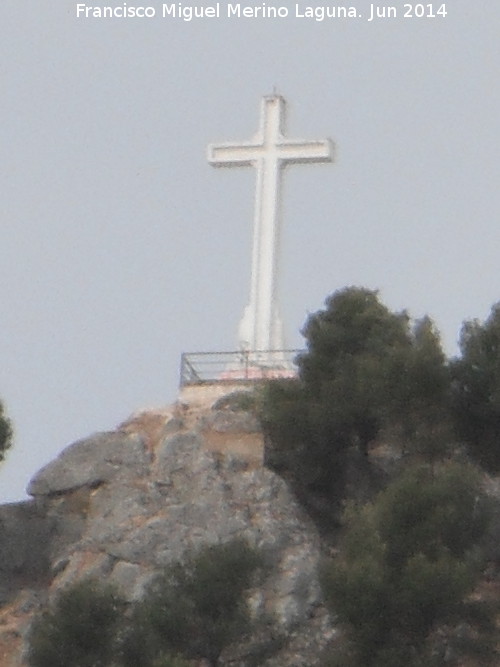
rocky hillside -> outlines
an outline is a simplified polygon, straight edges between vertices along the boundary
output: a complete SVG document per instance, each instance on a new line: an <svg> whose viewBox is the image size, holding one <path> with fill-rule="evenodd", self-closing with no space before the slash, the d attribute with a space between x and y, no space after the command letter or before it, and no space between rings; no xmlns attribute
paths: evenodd
<svg viewBox="0 0 500 667"><path fill-rule="evenodd" d="M138 600L154 574L168 563L181 559L185 551L242 536L262 551L269 565L264 582L249 594L253 617L267 620L264 633L254 641L267 644L270 656L261 664L292 667L315 664L320 649L335 635L335 628L322 602L316 574L321 544L316 529L295 500L283 480L262 466L263 445L258 423L251 413L237 408L237 401L221 399L196 405L178 404L167 410L141 412L111 432L96 434L72 444L35 476L27 489L33 500L0 507L0 603L0 664L4 667L26 666L26 637L33 616L65 586L89 575L114 583L128 601ZM245 666L245 656L256 647L248 646L233 647L222 660L223 664Z"/></svg>

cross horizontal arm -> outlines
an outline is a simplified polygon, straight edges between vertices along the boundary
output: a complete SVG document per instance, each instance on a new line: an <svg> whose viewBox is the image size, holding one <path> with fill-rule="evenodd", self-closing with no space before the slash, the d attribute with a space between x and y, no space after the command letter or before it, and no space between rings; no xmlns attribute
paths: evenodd
<svg viewBox="0 0 500 667"><path fill-rule="evenodd" d="M272 153L274 158L283 162L297 163L328 162L333 161L333 143L329 140L312 141L292 140L283 139L270 148L263 145L250 142L236 144L228 143L208 146L208 162L213 166L225 167L234 166L251 166L256 160Z"/></svg>
<svg viewBox="0 0 500 667"><path fill-rule="evenodd" d="M212 144L208 146L208 162L213 166L219 167L230 166L250 166L262 155L262 145L249 142L236 144L228 143L216 145Z"/></svg>
<svg viewBox="0 0 500 667"><path fill-rule="evenodd" d="M277 144L277 152L279 159L288 162L299 163L322 162L331 162L333 159L334 149L332 141L328 139L317 141L292 141L286 140Z"/></svg>

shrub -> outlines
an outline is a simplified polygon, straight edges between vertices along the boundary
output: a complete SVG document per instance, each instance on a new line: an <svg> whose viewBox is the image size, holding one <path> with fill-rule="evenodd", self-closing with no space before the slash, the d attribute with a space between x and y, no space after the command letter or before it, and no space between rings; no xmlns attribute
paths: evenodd
<svg viewBox="0 0 500 667"><path fill-rule="evenodd" d="M122 603L113 588L109 586L102 586L92 580L84 580L64 590L59 596L52 607L36 619L32 627L30 639L29 658L29 667L104 667L111 665L116 648L115 639L118 626L121 617Z"/></svg>
<svg viewBox="0 0 500 667"><path fill-rule="evenodd" d="M6 451L9 449L12 444L12 439L13 433L11 421L5 416L4 409L2 403L0 403L0 462L4 459Z"/></svg>
<svg viewBox="0 0 500 667"><path fill-rule="evenodd" d="M346 531L340 556L327 564L322 573L323 588L329 605L347 626L355 651L354 664L369 667L432 664L431 637L439 627L453 628L459 624L469 623L473 637L476 645L487 642L492 630L492 612L479 602L469 599L480 574L480 542L488 526L488 505L480 487L480 479L476 471L466 466L447 464L436 469L428 465L410 469L379 495L374 503L360 508L349 506L345 514ZM450 632L450 644L455 640L454 633Z"/></svg>
<svg viewBox="0 0 500 667"><path fill-rule="evenodd" d="M246 390L235 391L218 399L213 406L213 410L229 410L235 412L255 412L258 399L258 393L254 388L252 391Z"/></svg>
<svg viewBox="0 0 500 667"><path fill-rule="evenodd" d="M175 653L190 658L206 658L214 665L223 648L247 632L251 624L243 593L251 584L254 572L261 562L255 550L242 540L235 540L225 544L206 547L181 563L173 564L154 580L143 602L139 604L134 613L130 630L123 644L123 660L126 667L141 667L154 663L162 653L170 654Z"/></svg>
<svg viewBox="0 0 500 667"><path fill-rule="evenodd" d="M178 656L174 656L163 654L154 660L151 667L190 667L191 663Z"/></svg>
<svg viewBox="0 0 500 667"><path fill-rule="evenodd" d="M487 320L483 324L477 320L465 322L461 331L460 342L461 357L452 363L454 410L455 421L458 437L469 445L469 450L476 461L493 473L500 471L500 303L494 305Z"/></svg>
<svg viewBox="0 0 500 667"><path fill-rule="evenodd" d="M309 317L303 331L307 342L307 351L298 357L299 377L296 381L272 381L267 385L261 416L266 437L266 464L289 478L297 495L311 508L312 497L320 495L331 503L343 499L348 462L354 453L367 454L369 446L383 433L386 440L390 437L402 448L423 455L428 459L439 458L449 439L449 374L436 330L429 318L422 319L411 329L407 313L393 313L379 302L377 292L352 287L337 292L327 299L325 309Z"/></svg>

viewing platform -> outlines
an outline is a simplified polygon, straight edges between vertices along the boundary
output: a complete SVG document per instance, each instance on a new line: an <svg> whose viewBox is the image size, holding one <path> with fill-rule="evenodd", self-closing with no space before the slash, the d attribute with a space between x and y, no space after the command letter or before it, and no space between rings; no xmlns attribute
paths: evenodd
<svg viewBox="0 0 500 667"><path fill-rule="evenodd" d="M181 354L180 386L207 384L208 383L241 382L282 378L293 378L297 376L297 367L294 361L301 350L274 350L272 351L248 352L242 351L185 353Z"/></svg>
<svg viewBox="0 0 500 667"><path fill-rule="evenodd" d="M298 376L298 369L295 362L300 350L291 350L208 352L186 353L181 354L180 377L180 399L188 403L211 400L216 400L223 395L249 387L254 386L256 382L277 379L292 379Z"/></svg>

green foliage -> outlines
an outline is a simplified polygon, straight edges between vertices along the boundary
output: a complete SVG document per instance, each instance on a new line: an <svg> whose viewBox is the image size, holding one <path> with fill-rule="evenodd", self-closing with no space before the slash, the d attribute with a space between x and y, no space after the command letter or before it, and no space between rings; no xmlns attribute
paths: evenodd
<svg viewBox="0 0 500 667"><path fill-rule="evenodd" d="M265 396L261 418L266 435L266 464L278 472L290 474L296 487L312 490L318 490L328 496L334 495L343 483L343 470L340 458L345 448L344 442L340 436L332 442L328 426L329 414L327 408L322 412L320 403L308 399L305 388L301 383L294 380L277 380L269 383L265 388ZM339 466L331 465L330 458L338 455Z"/></svg>
<svg viewBox="0 0 500 667"><path fill-rule="evenodd" d="M485 533L489 520L488 505L480 487L480 476L474 468L455 463L451 463L435 471L429 466L417 467L404 474L394 482L379 496L377 504L382 538L388 544L392 545L388 556L394 563L405 562L414 552L422 552L432 558L438 554L442 546L454 557L460 558L470 551Z"/></svg>
<svg viewBox="0 0 500 667"><path fill-rule="evenodd" d="M12 444L12 438L13 434L12 425L9 419L6 417L2 403L0 403L0 462L4 459L6 451L9 449Z"/></svg>
<svg viewBox="0 0 500 667"><path fill-rule="evenodd" d="M154 580L144 600L135 611L130 630L123 644L123 660L125 667L141 667L154 663L162 653L174 652L190 658L205 658L215 663L223 648L244 634L251 625L243 594L252 582L254 573L260 562L259 555L242 540L235 540L229 543L204 548L184 562L175 564Z"/></svg>
<svg viewBox="0 0 500 667"><path fill-rule="evenodd" d="M52 606L35 620L30 636L29 667L188 667L190 658L206 658L214 665L223 648L249 631L251 623L243 594L251 585L256 570L261 564L260 555L243 540L236 539L228 543L206 547L180 563L173 564L154 580L144 599L124 614L126 607L111 586L103 586L92 580L84 580L63 591Z"/></svg>
<svg viewBox="0 0 500 667"><path fill-rule="evenodd" d="M415 323L410 334L411 344L404 354L398 371L399 375L393 386L394 387L384 428L392 429L400 443L407 452L419 455L426 461L439 460L446 455L453 440L450 407L450 375L447 360L441 346L439 334L430 318L425 317Z"/></svg>
<svg viewBox="0 0 500 667"><path fill-rule="evenodd" d="M153 661L151 667L190 667L191 663L182 658L178 656L174 656L166 654L162 654Z"/></svg>
<svg viewBox="0 0 500 667"><path fill-rule="evenodd" d="M91 580L85 580L63 591L57 599L53 607L40 616L33 625L30 638L29 667L105 667L111 665L116 647L115 643L116 633L121 615L122 604L112 587L104 587Z"/></svg>
<svg viewBox="0 0 500 667"><path fill-rule="evenodd" d="M458 436L468 444L471 453L484 467L493 472L500 472L500 303L494 305L487 320L483 324L476 320L465 322L461 332L460 342L461 358L455 361L453 365L454 410Z"/></svg>
<svg viewBox="0 0 500 667"><path fill-rule="evenodd" d="M343 362L348 362L362 358L376 360L381 356L381 352L389 348L396 349L408 346L408 318L406 313L393 314L379 301L377 292L362 288L349 287L339 291L326 299L326 309L310 316L304 328L303 333L308 343L308 353L300 358L301 377L312 386L320 387L321 379L333 377L339 368L343 368ZM384 382L374 367L371 380L377 383Z"/></svg>
<svg viewBox="0 0 500 667"><path fill-rule="evenodd" d="M448 391L449 383L448 371L437 333L429 317L419 321L412 330L407 313L393 313L380 303L376 292L352 287L337 292L326 300L326 309L310 316L303 331L307 342L307 351L298 357L299 379L294 381L271 382L266 390L261 418L267 435L266 462L271 467L289 476L299 497L319 494L331 500L342 498L347 460L354 449L367 455L369 445L382 433L402 448L423 454L427 459L438 458L442 453L442 445L449 441Z"/></svg>
<svg viewBox="0 0 500 667"><path fill-rule="evenodd" d="M233 392L220 398L213 406L213 410L229 410L233 412L237 412L241 411L246 412L255 412L258 399L258 394L255 388L252 390L242 390Z"/></svg>
<svg viewBox="0 0 500 667"><path fill-rule="evenodd" d="M300 376L313 402L319 404L315 416L320 420L326 406L328 410L324 425L330 436L335 437L342 448L352 445L358 446L365 452L368 445L376 436L382 425L383 415L394 395L394 387L403 369L405 354L411 346L407 314L393 314L379 302L377 293L365 289L349 288L336 293L326 300L326 309L310 317L303 331L308 344L308 352L299 358Z"/></svg>
<svg viewBox="0 0 500 667"><path fill-rule="evenodd" d="M469 598L477 582L480 572L480 542L486 532L489 518L488 505L480 487L480 478L474 469L456 464L448 464L437 468L427 465L409 469L379 495L374 503L358 508L349 505L345 514L346 531L340 556L325 565L322 576L323 588L329 605L348 626L352 642L348 664L376 667L405 664L414 665L430 665L435 654L432 645L433 632L442 626L453 629L460 623L469 623L470 647L461 646L462 655L481 644L485 645L493 630L492 611ZM449 643L456 642L456 632L450 631Z"/></svg>

